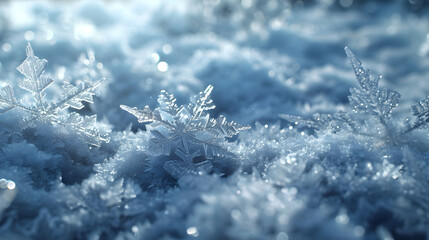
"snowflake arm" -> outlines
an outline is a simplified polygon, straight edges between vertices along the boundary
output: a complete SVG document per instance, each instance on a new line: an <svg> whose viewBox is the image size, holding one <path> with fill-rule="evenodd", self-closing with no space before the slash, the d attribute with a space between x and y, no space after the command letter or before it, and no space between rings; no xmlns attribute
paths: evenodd
<svg viewBox="0 0 429 240"><path fill-rule="evenodd" d="M396 107L401 96L398 92L378 87L378 83L382 76L378 75L375 79L371 77L370 70L365 70L360 62L348 47L345 47L345 51L352 65L357 80L361 88L350 88L351 95L349 98L350 103L356 112L368 112L378 117L381 123L385 126L387 126L387 120L390 119L392 110Z"/></svg>
<svg viewBox="0 0 429 240"><path fill-rule="evenodd" d="M358 122L354 121L351 116L347 113L343 111L340 111L334 114L334 119L339 122L346 124L353 132L357 133L362 134L359 127Z"/></svg>
<svg viewBox="0 0 429 240"><path fill-rule="evenodd" d="M96 115L86 116L82 116L74 112L69 114L66 120L57 121L57 124L64 125L64 126L69 125L74 129L81 135L86 136L89 144L100 148L102 142L109 143L110 139L107 134L101 134L96 125Z"/></svg>
<svg viewBox="0 0 429 240"><path fill-rule="evenodd" d="M416 104L412 105L412 111L413 115L417 118L416 119L412 124L409 120L406 123L406 127L403 133L407 133L424 126L425 125L429 122L429 97L428 95L425 99L421 100Z"/></svg>
<svg viewBox="0 0 429 240"><path fill-rule="evenodd" d="M214 109L215 107L212 100L211 101L210 95L213 89L213 85L209 85L205 90L198 95L191 98L191 102L190 107L193 111L193 119L200 118L202 114L206 111Z"/></svg>
<svg viewBox="0 0 429 240"><path fill-rule="evenodd" d="M68 83L64 83L63 87L66 91L65 97L61 100L57 102L54 106L50 107L54 110L57 110L71 107L72 108L80 110L84 107L83 102L93 103L93 97L95 88L99 86L105 79L101 79L101 80L94 82L85 81L85 82L76 87Z"/></svg>
<svg viewBox="0 0 429 240"><path fill-rule="evenodd" d="M9 86L5 86L7 87L2 88L0 92L0 113L3 113L8 111L14 108L19 106L19 105L14 95L13 89Z"/></svg>
<svg viewBox="0 0 429 240"><path fill-rule="evenodd" d="M151 109L147 106L142 110L140 110L135 107L132 108L125 105L120 105L121 108L129 113L133 115L137 118L139 123L143 123L152 122L156 120L158 120L157 119Z"/></svg>
<svg viewBox="0 0 429 240"><path fill-rule="evenodd" d="M135 116L139 122L151 122L148 128L157 140L168 142L167 146L171 145L171 143L179 140L189 153L188 142L192 142L209 146L213 146L217 145L219 139L227 137L231 137L239 133L239 131L249 129L250 127L237 124L233 122L227 122L225 117L221 116L217 119L211 119L206 111L216 108L210 97L213 88L210 84L204 91L191 98L191 102L186 106L178 106L173 95L169 94L163 90L157 99L160 106L153 111L147 106L142 110L124 105L119 106L124 110Z"/></svg>
<svg viewBox="0 0 429 240"><path fill-rule="evenodd" d="M26 77L25 79L18 84L19 87L32 93L34 96L38 104L42 108L46 107L42 103L44 95L43 91L53 83L53 80L49 77L44 75L45 68L48 61L44 59L40 60L35 54L29 42L26 49L27 58L21 65L17 67L17 70Z"/></svg>
<svg viewBox="0 0 429 240"><path fill-rule="evenodd" d="M352 65L357 80L361 88L350 88L351 95L349 97L350 104L355 112L369 113L376 116L385 129L388 137L394 145L396 141L393 133L388 121L391 117L392 110L397 106L401 96L398 92L382 88L379 88L378 84L382 76L378 75L374 80L371 76L370 70L365 70L360 62L349 48L345 46L345 51Z"/></svg>
<svg viewBox="0 0 429 240"><path fill-rule="evenodd" d="M36 102L35 106L28 107L22 104L17 100L11 87L7 86L0 90L0 113L6 112L14 108L18 108L32 115L29 119L31 122L39 120L52 124L58 124L64 126L70 126L76 130L78 134L87 136L91 145L99 146L101 141L108 142L109 138L105 135L100 134L95 127L95 116L87 117L82 117L75 113L71 113L66 116L59 115L59 110L68 108L81 109L85 106L81 102L93 102L94 89L104 80L94 82L86 81L78 86L74 86L69 83L64 83L63 87L65 94L62 99L55 103L46 103L44 100L45 95L44 91L54 82L50 77L44 75L45 68L47 63L45 59L40 60L34 53L30 44L28 44L26 50L27 57L21 65L17 67L18 71L26 77L17 85L32 94Z"/></svg>

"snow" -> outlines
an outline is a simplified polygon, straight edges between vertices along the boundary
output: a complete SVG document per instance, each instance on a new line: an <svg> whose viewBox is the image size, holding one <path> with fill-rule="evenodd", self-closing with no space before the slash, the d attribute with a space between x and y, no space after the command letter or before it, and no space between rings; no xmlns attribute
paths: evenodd
<svg viewBox="0 0 429 240"><path fill-rule="evenodd" d="M428 123L429 31L429 5L425 1L275 0L91 1L11 1L0 3L0 201L0 239L203 239L429 239L429 166Z"/></svg>

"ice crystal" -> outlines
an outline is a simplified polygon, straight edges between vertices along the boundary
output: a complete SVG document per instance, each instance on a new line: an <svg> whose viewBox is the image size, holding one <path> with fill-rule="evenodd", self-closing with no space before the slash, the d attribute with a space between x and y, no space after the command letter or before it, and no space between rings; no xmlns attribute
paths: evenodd
<svg viewBox="0 0 429 240"><path fill-rule="evenodd" d="M210 97L213 88L210 84L204 91L191 98L189 105L177 106L175 97L163 90L158 98L159 107L152 111L148 106L141 110L122 105L121 108L135 116L140 123L150 122L147 128L154 137L153 142L162 148L165 155L170 155L173 153L181 159L177 161L167 161L164 167L172 176L178 177L186 172L203 170L208 171L212 168L212 164L206 159L211 159L214 154L230 154L227 150L222 147L225 138L234 136L242 130L251 128L232 122L227 122L225 117L221 116L217 119L211 118L207 111L216 108ZM194 163L194 158L202 155L206 158L203 162Z"/></svg>
<svg viewBox="0 0 429 240"><path fill-rule="evenodd" d="M12 88L9 85L0 90L0 114L15 108L22 110L28 113L32 116L28 122L30 124L35 121L41 121L53 124L57 124L71 127L77 131L77 133L87 137L89 144L99 146L102 141L107 142L109 141L108 137L100 133L95 126L96 115L83 117L76 113L71 113L67 115L59 114L60 110L69 108L82 109L84 106L82 102L93 103L94 90L104 79L95 82L85 81L77 86L75 86L65 81L62 88L66 91L62 98L55 102L47 102L45 99L46 94L44 92L54 81L43 73L46 66L47 60L44 59L40 60L34 53L29 42L26 49L27 57L23 63L17 67L18 71L26 77L17 85L32 94L36 103L31 106L26 106L16 99Z"/></svg>
<svg viewBox="0 0 429 240"><path fill-rule="evenodd" d="M374 78L373 78L369 69L365 70L360 62L348 47L345 47L345 51L351 63L357 80L359 84L359 88L351 88L350 91L349 101L352 108L355 113L369 113L377 117L379 121L385 129L386 134L389 140L394 144L396 144L395 136L396 137L389 121L391 117L392 110L397 106L401 96L398 92L378 87L379 81L382 77L381 74ZM296 125L306 127L317 130L331 129L338 130L344 125L356 133L364 135L374 135L362 131L358 123L347 112L339 111L333 115L316 113L310 118L306 118L282 114L278 116Z"/></svg>
<svg viewBox="0 0 429 240"><path fill-rule="evenodd" d="M390 119L392 110L397 106L401 96L398 92L378 87L379 80L383 77L381 75L377 75L377 77L373 78L369 69L365 70L360 62L348 47L345 47L345 51L350 61L356 76L356 78L361 88L350 88L351 95L349 97L350 104L355 112L366 112L377 116L381 123L385 126L387 126L387 120Z"/></svg>
<svg viewBox="0 0 429 240"><path fill-rule="evenodd" d="M421 100L416 104L412 105L412 111L413 115L417 118L416 119L412 124L408 119L406 122L406 128L404 132L409 132L413 130L417 129L425 125L429 122L429 97L428 95L425 99Z"/></svg>

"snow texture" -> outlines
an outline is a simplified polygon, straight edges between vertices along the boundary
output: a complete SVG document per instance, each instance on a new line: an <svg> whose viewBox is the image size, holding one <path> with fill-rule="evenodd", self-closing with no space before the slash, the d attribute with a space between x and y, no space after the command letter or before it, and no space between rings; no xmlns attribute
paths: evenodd
<svg viewBox="0 0 429 240"><path fill-rule="evenodd" d="M171 239L382 240L429 240L429 96L429 7L427 1L275 0L89 1L0 1L0 239L85 239L96 240Z"/></svg>

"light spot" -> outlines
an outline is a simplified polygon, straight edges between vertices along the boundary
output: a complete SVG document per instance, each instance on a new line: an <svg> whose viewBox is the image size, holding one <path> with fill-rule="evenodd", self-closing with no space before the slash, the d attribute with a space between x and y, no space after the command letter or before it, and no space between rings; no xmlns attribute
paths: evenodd
<svg viewBox="0 0 429 240"><path fill-rule="evenodd" d="M6 179L2 178L1 180L0 178L0 188L6 188L8 181Z"/></svg>
<svg viewBox="0 0 429 240"><path fill-rule="evenodd" d="M46 40L48 41L52 40L54 36L54 32L51 30L47 30L46 33Z"/></svg>
<svg viewBox="0 0 429 240"><path fill-rule="evenodd" d="M270 25L274 30L279 29L282 27L282 22L278 19L274 19L276 20L271 21Z"/></svg>
<svg viewBox="0 0 429 240"><path fill-rule="evenodd" d="M289 239L288 235L284 232L281 232L277 234L276 239L277 240L289 240Z"/></svg>
<svg viewBox="0 0 429 240"><path fill-rule="evenodd" d="M365 229L361 226L356 226L353 231L356 236L358 237L362 237L365 233Z"/></svg>
<svg viewBox="0 0 429 240"><path fill-rule="evenodd" d="M161 72L166 72L168 69L168 63L167 63L163 61L161 63L160 61L157 65L157 69Z"/></svg>
<svg viewBox="0 0 429 240"><path fill-rule="evenodd" d="M240 211L236 209L235 209L231 211L231 216L233 219L238 220L240 219L242 215Z"/></svg>
<svg viewBox="0 0 429 240"><path fill-rule="evenodd" d="M95 34L96 30L95 26L91 24L87 23L79 23L74 26L74 36L76 40L78 40L86 38L90 38Z"/></svg>
<svg viewBox="0 0 429 240"><path fill-rule="evenodd" d="M11 44L7 43L4 43L2 46L2 50L5 52L9 52L12 48Z"/></svg>
<svg viewBox="0 0 429 240"><path fill-rule="evenodd" d="M26 40L27 41L31 41L33 40L35 36L34 32L30 31L26 31L28 32L25 32L24 37Z"/></svg>
<svg viewBox="0 0 429 240"><path fill-rule="evenodd" d="M154 63L158 63L160 59L160 56L156 53L152 53L151 56L151 58Z"/></svg>
<svg viewBox="0 0 429 240"><path fill-rule="evenodd" d="M272 78L276 76L274 75L276 75L274 71L270 70L268 73L268 76Z"/></svg>
<svg viewBox="0 0 429 240"><path fill-rule="evenodd" d="M8 181L7 186L7 188L11 190L14 189L15 189L16 185L13 181Z"/></svg>
<svg viewBox="0 0 429 240"><path fill-rule="evenodd" d="M59 67L57 70L56 74L57 78L57 79L62 80L64 80L66 71L66 68L64 67Z"/></svg>
<svg viewBox="0 0 429 240"><path fill-rule="evenodd" d="M252 0L242 0L241 3L242 7L245 8L250 8L251 7L253 3L252 4Z"/></svg>
<svg viewBox="0 0 429 240"><path fill-rule="evenodd" d="M343 211L342 211L336 216L335 220L337 224L347 224L349 222L349 218L347 214Z"/></svg>
<svg viewBox="0 0 429 240"><path fill-rule="evenodd" d="M191 227L187 228L187 234L192 236L197 237L199 234L197 228L193 226L194 227Z"/></svg>
<svg viewBox="0 0 429 240"><path fill-rule="evenodd" d="M172 51L172 46L169 44L164 44L162 48L163 53L167 55L171 53Z"/></svg>
<svg viewBox="0 0 429 240"><path fill-rule="evenodd" d="M136 226L132 226L131 231L135 234L139 233L138 232L138 227Z"/></svg>
<svg viewBox="0 0 429 240"><path fill-rule="evenodd" d="M101 62L98 62L96 65L97 69L101 70L101 68L102 70L104 66L103 65Z"/></svg>
<svg viewBox="0 0 429 240"><path fill-rule="evenodd" d="M262 28L261 24L258 22L252 22L251 25L250 25L253 32L257 32L261 30Z"/></svg>
<svg viewBox="0 0 429 240"><path fill-rule="evenodd" d="M367 162L366 166L369 171L373 171L373 167L371 163L369 162Z"/></svg>

